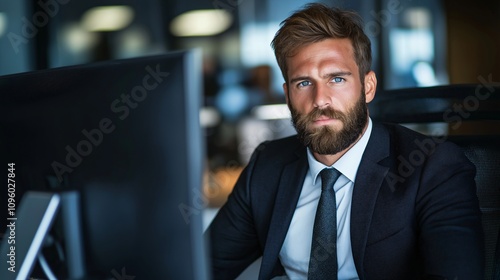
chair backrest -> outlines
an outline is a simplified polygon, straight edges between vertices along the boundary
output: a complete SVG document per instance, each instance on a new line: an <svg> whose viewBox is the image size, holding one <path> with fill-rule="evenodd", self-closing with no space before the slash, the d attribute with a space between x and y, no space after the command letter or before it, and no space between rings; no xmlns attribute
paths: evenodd
<svg viewBox="0 0 500 280"><path fill-rule="evenodd" d="M500 174L499 170L500 164L500 136L463 136L451 137L448 139L462 147L466 155L476 167L477 171L475 179L477 186L477 193L480 203L482 214L483 229L485 236L485 246L486 264L485 271L486 279L491 279L500 280L499 275L495 278L490 278L495 274L495 265L499 269L500 263L500 252L498 248L500 244L499 240L500 236ZM496 273L500 274L500 270Z"/></svg>
<svg viewBox="0 0 500 280"><path fill-rule="evenodd" d="M486 258L485 271L485 280L500 280L500 121L500 85L477 85L458 85L392 90L379 93L370 107L371 116L373 120L406 124L417 124L421 127L427 124L441 123L448 128L446 136L448 140L457 144L463 149L465 154L476 167L477 171L476 175L477 193L482 213L482 220L485 237L485 254Z"/></svg>
<svg viewBox="0 0 500 280"><path fill-rule="evenodd" d="M414 88L391 90L377 92L377 96L370 105L370 114L372 118L390 122L405 123L416 123L447 122L453 125L454 129L464 123L476 121L486 122L495 121L500 121L500 83L493 85L473 84L441 86L422 88ZM497 126L495 133L500 135L500 127Z"/></svg>

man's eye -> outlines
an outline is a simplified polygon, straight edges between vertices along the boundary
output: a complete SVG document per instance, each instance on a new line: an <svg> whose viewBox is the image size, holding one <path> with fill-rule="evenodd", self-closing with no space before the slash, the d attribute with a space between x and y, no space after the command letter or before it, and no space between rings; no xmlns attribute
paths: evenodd
<svg viewBox="0 0 500 280"><path fill-rule="evenodd" d="M335 77L331 80L335 83L340 83L344 81L345 81L345 79L341 77Z"/></svg>
<svg viewBox="0 0 500 280"><path fill-rule="evenodd" d="M303 81L298 83L298 87L303 87L311 85L311 82L309 81Z"/></svg>

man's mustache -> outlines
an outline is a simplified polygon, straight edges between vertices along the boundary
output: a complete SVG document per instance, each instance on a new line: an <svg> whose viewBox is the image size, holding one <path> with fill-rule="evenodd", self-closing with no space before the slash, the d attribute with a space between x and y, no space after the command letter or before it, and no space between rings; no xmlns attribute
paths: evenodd
<svg viewBox="0 0 500 280"><path fill-rule="evenodd" d="M306 115L306 121L308 122L312 122L323 116L329 118L334 119L338 119L344 121L346 116L341 112L329 107L321 109L319 108L314 108L310 113Z"/></svg>

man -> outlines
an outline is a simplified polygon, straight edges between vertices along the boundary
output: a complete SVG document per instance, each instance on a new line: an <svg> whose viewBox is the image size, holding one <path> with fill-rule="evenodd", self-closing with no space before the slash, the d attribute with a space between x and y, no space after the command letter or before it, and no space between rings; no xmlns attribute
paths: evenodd
<svg viewBox="0 0 500 280"><path fill-rule="evenodd" d="M434 140L397 125L373 123L368 115L367 104L374 99L377 82L375 73L370 70L371 62L370 41L364 33L358 16L353 13L329 8L321 4L310 4L285 20L272 43L285 80L283 87L298 136L263 143L256 150L236 184L232 193L209 228L213 274L215 279L233 279L258 257L263 256L259 279L269 279L284 275L293 279L483 279L483 244L478 201L475 193L474 168L457 146L446 142L439 144ZM341 176L329 186L322 187L323 169L337 170ZM332 210L325 211L322 188L334 191ZM323 212L337 212L331 218L321 218ZM334 240L326 241L329 235L325 231L336 232ZM328 220L333 220L334 226L328 224Z"/></svg>

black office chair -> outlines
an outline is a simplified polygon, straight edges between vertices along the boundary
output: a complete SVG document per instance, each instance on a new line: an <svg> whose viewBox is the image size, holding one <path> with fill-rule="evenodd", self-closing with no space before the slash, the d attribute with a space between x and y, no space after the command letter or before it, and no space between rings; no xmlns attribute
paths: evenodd
<svg viewBox="0 0 500 280"><path fill-rule="evenodd" d="M421 88L402 89L379 92L370 106L371 115L374 120L387 122L400 123L420 131L431 123L442 123L448 129L446 138L462 147L467 157L476 165L477 173L475 178L477 186L477 193L483 215L482 220L485 237L485 253L486 257L485 280L500 280L500 137L500 85L469 84L471 85L456 85Z"/></svg>

